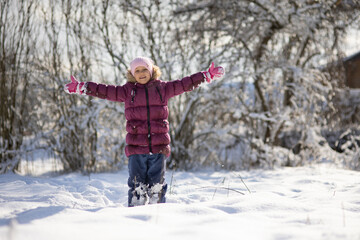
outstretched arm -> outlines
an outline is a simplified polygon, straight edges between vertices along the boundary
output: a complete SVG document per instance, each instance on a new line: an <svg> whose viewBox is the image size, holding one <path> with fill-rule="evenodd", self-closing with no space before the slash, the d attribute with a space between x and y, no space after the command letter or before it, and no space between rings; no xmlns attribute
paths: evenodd
<svg viewBox="0 0 360 240"><path fill-rule="evenodd" d="M126 98L127 94L124 86L117 86L101 84L96 83L92 82L78 82L74 76L71 76L71 80L72 82L65 85L65 92L72 94L87 95L109 100L112 101L124 102Z"/></svg>
<svg viewBox="0 0 360 240"><path fill-rule="evenodd" d="M190 76L182 78L181 80L176 80L169 82L166 83L166 89L167 97L170 98L177 95L181 94L185 92L191 91L196 88L203 82L206 80L208 82L222 78L225 73L225 71L223 67L220 66L216 68L213 62L208 70L208 71L199 72Z"/></svg>

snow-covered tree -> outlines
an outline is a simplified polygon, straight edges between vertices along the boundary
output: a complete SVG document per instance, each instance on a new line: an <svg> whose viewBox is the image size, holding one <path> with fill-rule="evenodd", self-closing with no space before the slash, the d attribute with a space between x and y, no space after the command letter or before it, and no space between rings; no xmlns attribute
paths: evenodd
<svg viewBox="0 0 360 240"><path fill-rule="evenodd" d="M179 46L193 45L202 50L195 53L193 58L200 58L215 59L220 62L226 63L228 75L226 81L232 84L238 82L239 87L239 93L233 95L233 99L237 104L224 103L220 108L227 108L234 121L241 125L240 129L245 129L244 133L237 132L238 137L231 148L238 149L238 143L246 138L248 153L244 158L249 160L254 158L257 163L264 161L271 165L277 159L268 152L274 149L265 146L284 145L282 135L288 131L294 131L300 133L289 147L296 151L295 146L304 149L313 146L305 146L307 142L309 129L314 126L323 126L327 124L325 112L332 108L332 98L334 94L334 86L330 80L328 73L323 71L323 67L329 60L333 61L335 55L341 58L343 51L343 37L350 26L359 21L359 12L360 4L356 1L266 1L258 0L218 1L211 0L198 2L189 1L184 5L180 5L174 12L180 22L186 22L178 25ZM249 84L255 97L249 97ZM261 157L264 150L266 158Z"/></svg>
<svg viewBox="0 0 360 240"><path fill-rule="evenodd" d="M34 14L37 8L37 1L1 1L0 6L0 108L0 173L18 170L21 155L29 151L25 146L29 146L29 143L25 141L25 136L33 133L38 129L36 112L39 109L32 107L38 104L38 100L32 96L36 95L34 84L34 75L32 71L32 63L36 55L37 38L36 34L38 31L34 18Z"/></svg>

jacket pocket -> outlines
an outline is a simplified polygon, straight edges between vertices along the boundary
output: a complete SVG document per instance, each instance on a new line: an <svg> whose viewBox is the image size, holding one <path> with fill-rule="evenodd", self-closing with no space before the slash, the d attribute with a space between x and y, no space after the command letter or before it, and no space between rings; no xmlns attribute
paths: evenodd
<svg viewBox="0 0 360 240"><path fill-rule="evenodd" d="M161 94L159 86L156 86L156 91L158 94L160 98L161 103L164 103L164 100L162 95Z"/></svg>
<svg viewBox="0 0 360 240"><path fill-rule="evenodd" d="M133 88L131 91L131 103L134 103L136 94L136 88Z"/></svg>

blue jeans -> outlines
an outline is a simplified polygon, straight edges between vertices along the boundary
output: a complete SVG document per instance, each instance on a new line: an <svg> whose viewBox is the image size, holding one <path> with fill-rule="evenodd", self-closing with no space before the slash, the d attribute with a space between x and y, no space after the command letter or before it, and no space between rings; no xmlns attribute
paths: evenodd
<svg viewBox="0 0 360 240"><path fill-rule="evenodd" d="M167 185L164 178L166 166L166 158L164 154L137 154L129 156L128 164L129 174L128 184L129 188L128 197L128 204L131 208L131 206L143 205L150 203L165 203L165 196L167 188Z"/></svg>

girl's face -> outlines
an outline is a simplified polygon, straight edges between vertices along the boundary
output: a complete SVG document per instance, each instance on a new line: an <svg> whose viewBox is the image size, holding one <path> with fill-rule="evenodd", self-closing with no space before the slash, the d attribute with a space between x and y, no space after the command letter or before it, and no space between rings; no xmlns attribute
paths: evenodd
<svg viewBox="0 0 360 240"><path fill-rule="evenodd" d="M140 66L136 68L134 72L134 76L137 82L141 84L145 84L149 81L151 77L150 73L148 69L142 66Z"/></svg>

